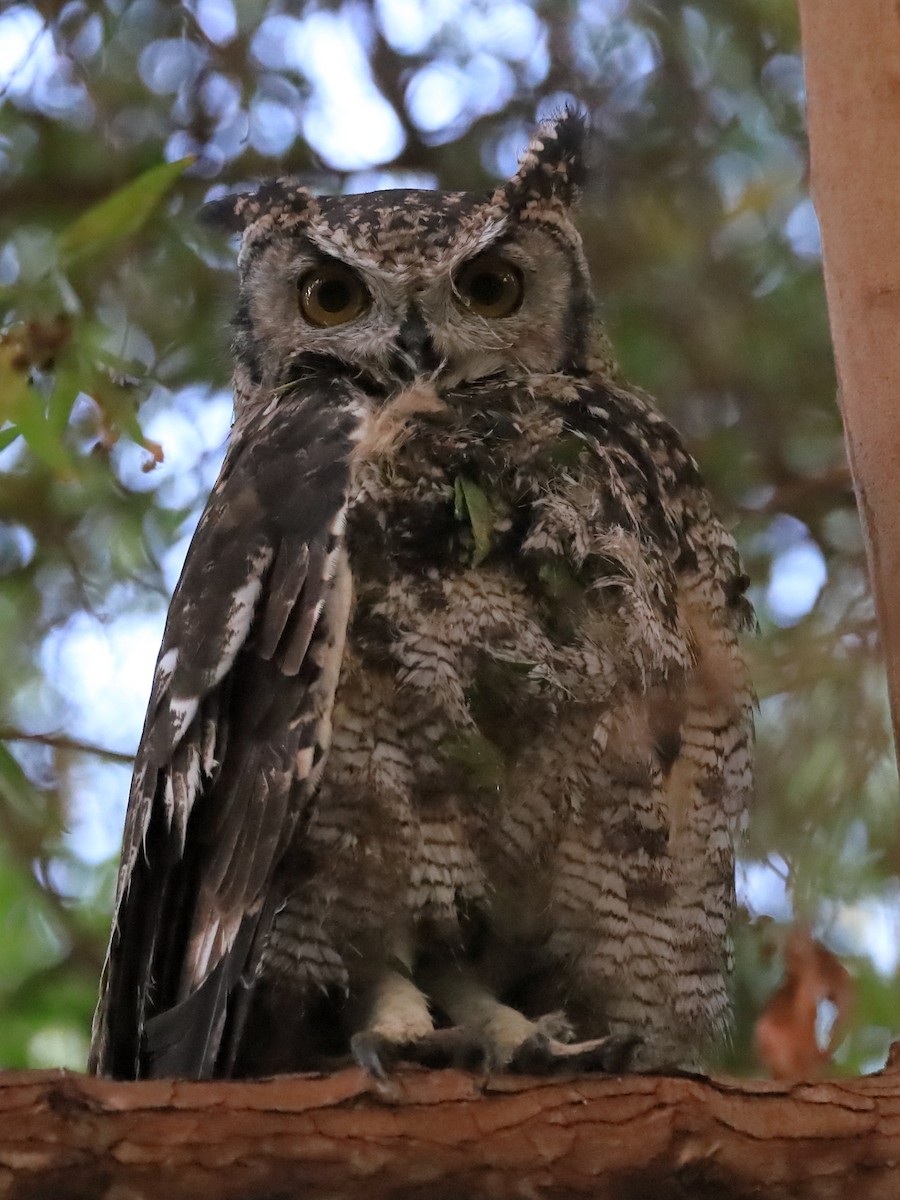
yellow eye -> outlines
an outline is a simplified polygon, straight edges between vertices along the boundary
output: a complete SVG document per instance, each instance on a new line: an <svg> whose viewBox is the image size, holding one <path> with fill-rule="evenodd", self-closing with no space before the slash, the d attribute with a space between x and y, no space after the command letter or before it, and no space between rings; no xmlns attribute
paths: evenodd
<svg viewBox="0 0 900 1200"><path fill-rule="evenodd" d="M522 274L519 268L498 254L486 252L462 266L455 276L454 283L459 300L465 309L479 316L487 318L501 318L509 316L520 307L524 291Z"/></svg>
<svg viewBox="0 0 900 1200"><path fill-rule="evenodd" d="M355 272L343 263L333 262L315 268L304 275L299 282L299 306L302 314L310 324L320 327L330 327L340 325L356 319L369 307L370 297L365 287Z"/></svg>

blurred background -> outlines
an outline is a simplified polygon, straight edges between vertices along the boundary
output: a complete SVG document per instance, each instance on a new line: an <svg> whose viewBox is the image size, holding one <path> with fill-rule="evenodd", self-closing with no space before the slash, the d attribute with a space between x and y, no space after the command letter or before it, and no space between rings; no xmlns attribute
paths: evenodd
<svg viewBox="0 0 900 1200"><path fill-rule="evenodd" d="M193 221L201 201L267 175L291 173L328 192L402 186L486 188L511 172L536 120L575 98L591 112L598 160L581 219L602 312L627 376L651 392L686 436L745 555L761 630L750 650L759 697L758 796L740 863L736 1033L726 1066L753 1071L752 1022L779 980L784 929L805 920L851 969L858 988L853 1027L837 1058L847 1072L881 1066L897 1014L900 838L896 773L861 537L844 457L821 276L817 221L807 193L803 76L794 0L386 0L311 4L232 0L7 3L0 3L0 851L0 1066L83 1066L108 923L127 786L169 595L224 449L230 418L228 327L234 248Z"/></svg>

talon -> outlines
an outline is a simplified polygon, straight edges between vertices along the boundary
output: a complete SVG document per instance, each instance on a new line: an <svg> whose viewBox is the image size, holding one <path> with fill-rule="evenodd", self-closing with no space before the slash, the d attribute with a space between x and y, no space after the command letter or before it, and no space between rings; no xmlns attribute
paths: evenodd
<svg viewBox="0 0 900 1200"><path fill-rule="evenodd" d="M525 1074L550 1074L564 1072L588 1072L619 1073L626 1069L633 1051L642 1039L634 1035L619 1036L613 1035L590 1041L569 1045L549 1037L539 1029L518 1048L510 1063L510 1070Z"/></svg>
<svg viewBox="0 0 900 1200"><path fill-rule="evenodd" d="M575 1032L574 1028L563 1011L556 1011L544 1015L536 1020L537 1029L552 1040L568 1044L575 1040Z"/></svg>
<svg viewBox="0 0 900 1200"><path fill-rule="evenodd" d="M358 1065L379 1083L387 1082L390 1070L395 1066L399 1056L398 1047L382 1035L371 1031L362 1031L351 1036L351 1051Z"/></svg>
<svg viewBox="0 0 900 1200"><path fill-rule="evenodd" d="M518 1047L509 1064L509 1070L524 1074L545 1074L548 1070L548 1065L555 1062L551 1047L551 1040L543 1031L538 1030Z"/></svg>
<svg viewBox="0 0 900 1200"><path fill-rule="evenodd" d="M605 1068L608 1072L613 1074L626 1072L633 1069L632 1062L635 1050L642 1045L644 1040L639 1034L611 1036L607 1039L610 1043L609 1052L609 1065Z"/></svg>
<svg viewBox="0 0 900 1200"><path fill-rule="evenodd" d="M486 1056L484 1047L479 1039L468 1031L453 1027L432 1031L418 1038L396 1042L382 1034L369 1030L358 1032L351 1037L351 1049L357 1064L379 1083L386 1083L396 1067L402 1063L437 1069L455 1067L460 1069L475 1070L484 1064Z"/></svg>

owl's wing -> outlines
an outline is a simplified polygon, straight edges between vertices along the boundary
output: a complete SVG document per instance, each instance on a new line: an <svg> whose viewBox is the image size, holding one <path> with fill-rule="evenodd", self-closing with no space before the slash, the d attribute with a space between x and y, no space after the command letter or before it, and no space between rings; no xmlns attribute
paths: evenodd
<svg viewBox="0 0 900 1200"><path fill-rule="evenodd" d="M174 1075L204 1077L227 1070L230 1011L236 990L247 993L277 899L271 880L322 769L330 735L330 717L349 609L349 576L342 547L351 447L357 423L349 384L320 378L279 396L238 430L194 536L168 616L132 783L125 827L114 922L94 1027L91 1069L120 1077Z"/></svg>

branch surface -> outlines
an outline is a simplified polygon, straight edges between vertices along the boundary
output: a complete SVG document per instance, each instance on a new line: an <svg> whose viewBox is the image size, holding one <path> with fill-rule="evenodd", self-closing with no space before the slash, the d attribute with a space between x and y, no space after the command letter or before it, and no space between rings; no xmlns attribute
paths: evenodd
<svg viewBox="0 0 900 1200"><path fill-rule="evenodd" d="M164 1081L121 1083L56 1071L0 1074L0 1196L5 1200L152 1200L239 1200L383 1200L436 1200L613 1198L617 1200L744 1197L883 1200L900 1194L900 1073L814 1084L651 1076L554 1080L506 1077L483 1080L458 1071L402 1071L387 1095L355 1068L333 1074L295 1076L259 1081L195 1083Z"/></svg>

